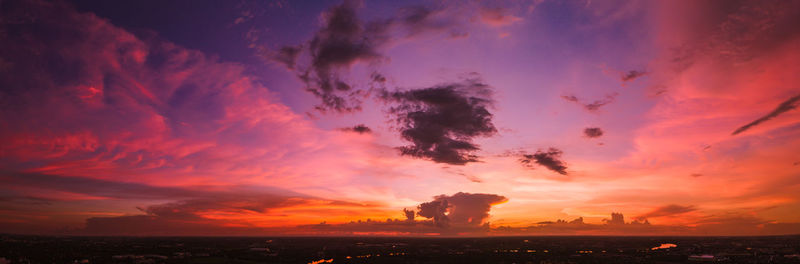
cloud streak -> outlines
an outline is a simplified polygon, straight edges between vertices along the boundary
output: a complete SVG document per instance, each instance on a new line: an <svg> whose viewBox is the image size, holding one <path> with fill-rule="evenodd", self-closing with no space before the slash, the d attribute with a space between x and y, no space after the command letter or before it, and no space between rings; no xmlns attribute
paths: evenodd
<svg viewBox="0 0 800 264"><path fill-rule="evenodd" d="M741 133L749 129L762 123L772 119L786 112L796 109L800 104L800 94L790 98L780 104L776 108L766 115L739 128L732 132L732 135L736 135Z"/></svg>
<svg viewBox="0 0 800 264"><path fill-rule="evenodd" d="M659 217L671 216L678 215L690 212L696 211L698 209L694 206L684 206L675 204L671 204L656 208L649 212L635 217L635 219L643 220L643 219Z"/></svg>

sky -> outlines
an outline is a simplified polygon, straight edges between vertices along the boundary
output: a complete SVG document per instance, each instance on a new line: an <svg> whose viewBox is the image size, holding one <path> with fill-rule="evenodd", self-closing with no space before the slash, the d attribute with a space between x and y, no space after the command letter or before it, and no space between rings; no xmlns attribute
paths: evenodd
<svg viewBox="0 0 800 264"><path fill-rule="evenodd" d="M800 1L559 1L547 0L471 1L170 1L0 1L0 233L68 235L207 236L498 236L521 235L775 235L800 233L800 26Z"/></svg>

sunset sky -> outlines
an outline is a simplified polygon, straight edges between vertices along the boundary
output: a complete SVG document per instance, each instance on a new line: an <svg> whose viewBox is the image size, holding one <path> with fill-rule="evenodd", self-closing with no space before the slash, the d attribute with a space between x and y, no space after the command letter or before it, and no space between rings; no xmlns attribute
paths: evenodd
<svg viewBox="0 0 800 264"><path fill-rule="evenodd" d="M99 235L375 235L426 236L561 235L763 235L800 233L800 67L800 1L608 1L604 0L424 1L123 1L83 0L77 1L0 1L0 233Z"/></svg>

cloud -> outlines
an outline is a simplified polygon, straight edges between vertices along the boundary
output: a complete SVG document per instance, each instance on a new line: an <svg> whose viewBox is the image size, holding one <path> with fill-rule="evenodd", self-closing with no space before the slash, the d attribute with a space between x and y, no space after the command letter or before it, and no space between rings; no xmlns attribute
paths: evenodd
<svg viewBox="0 0 800 264"><path fill-rule="evenodd" d="M469 193L459 192L451 196L445 195L436 196L433 201L423 203L419 205L417 214L422 217L431 218L437 226L444 227L449 227L450 225L463 226L481 226L489 216L489 212L492 205L507 202L508 198L496 194Z"/></svg>
<svg viewBox="0 0 800 264"><path fill-rule="evenodd" d="M486 137L494 135L497 131L492 122L492 115L488 109L492 104L492 91L491 87L477 79L469 79L458 83L442 84L426 88L405 91L383 92L381 98L388 103L394 104L389 111L396 118L403 140L411 141L412 145L400 147L401 154L421 158L429 159L435 162L459 165L478 161L478 156L471 154L481 148L471 141L476 137Z"/></svg>
<svg viewBox="0 0 800 264"><path fill-rule="evenodd" d="M783 223L778 223L755 216L751 214L730 212L706 215L693 223L694 227L693 233L703 235L746 235L750 236L757 235L767 235L796 234L800 233L800 223L793 222Z"/></svg>
<svg viewBox="0 0 800 264"><path fill-rule="evenodd" d="M407 222L408 221L413 222L415 218L415 214L416 214L414 210L409 210L404 208L403 211L405 217Z"/></svg>
<svg viewBox="0 0 800 264"><path fill-rule="evenodd" d="M671 204L656 208L649 212L635 217L635 219L643 220L643 219L659 217L670 216L682 214L698 210L693 206L683 206L675 204Z"/></svg>
<svg viewBox="0 0 800 264"><path fill-rule="evenodd" d="M2 179L6 188L41 189L50 192L64 192L77 193L97 197L119 199L168 199L196 197L200 197L209 193L205 192L200 192L185 188L169 187L160 187L137 183L129 183L79 177L74 177L51 175L36 173L5 172L0 175L0 179Z"/></svg>
<svg viewBox="0 0 800 264"><path fill-rule="evenodd" d="M288 196L261 192L233 192L218 193L204 197L153 205L138 209L144 214L129 215L110 217L96 217L88 218L84 227L70 231L71 234L90 235L224 235L289 234L293 233L293 224L304 221L314 221L319 218L299 220L295 218L287 222L285 212L294 210L321 215L334 213L338 210L350 211L368 209L370 205L307 197ZM272 228L277 223L283 228Z"/></svg>
<svg viewBox="0 0 800 264"><path fill-rule="evenodd" d="M431 201L419 204L416 211L407 209L402 210L405 219L394 219L390 218L385 221L370 219L354 221L342 224L329 224L324 222L320 224L298 226L298 230L311 230L314 235L407 235L416 236L423 235L460 236L465 234L478 235L485 235L491 232L491 228L486 221L492 206L509 200L504 196L492 194L460 192L452 195L438 195ZM426 219L415 218L415 216L421 217Z"/></svg>
<svg viewBox="0 0 800 264"><path fill-rule="evenodd" d="M358 61L375 62L383 58L377 49L389 40L387 24L381 23L364 23L358 18L356 10L359 4L355 1L346 1L341 4L333 7L322 15L323 25L308 44L308 50L311 57L310 67L301 71L299 76L306 85L306 90L310 92L322 100L321 104L316 107L319 111L351 112L360 110L360 100L366 92L355 88L343 80L339 71L345 70Z"/></svg>
<svg viewBox="0 0 800 264"><path fill-rule="evenodd" d="M361 124L351 127L341 128L342 131L358 133L359 134L367 134L372 133L372 130L368 127L363 124Z"/></svg>
<svg viewBox="0 0 800 264"><path fill-rule="evenodd" d="M601 107L614 102L617 95L617 93L607 94L604 99L596 100L590 103L582 103L580 99L573 95L564 95L560 97L567 101L576 103L583 106L587 110L591 112L595 112L601 108Z"/></svg>
<svg viewBox="0 0 800 264"><path fill-rule="evenodd" d="M584 105L585 109L589 110L590 111L595 111L599 110L599 108L613 102L617 94L615 92L614 94L608 95L607 95L605 99L597 100L596 100L591 103L586 104Z"/></svg>
<svg viewBox="0 0 800 264"><path fill-rule="evenodd" d="M603 219L603 222L607 223L609 225L624 225L625 223L624 219L624 215L621 213L612 212L611 214L611 218L609 219Z"/></svg>
<svg viewBox="0 0 800 264"><path fill-rule="evenodd" d="M589 138L596 138L601 137L604 133L604 132L601 128L597 127L589 127L584 129L584 135Z"/></svg>
<svg viewBox="0 0 800 264"><path fill-rule="evenodd" d="M75 176L65 176L34 173L5 172L0 174L0 178L5 183L4 188L30 190L42 190L37 193L71 193L107 199L144 200L172 200L191 201L181 205L182 208L197 207L212 197L218 202L223 201L233 202L240 198L242 202L263 198L277 197L311 199L317 199L310 196L279 188L264 186L248 186L238 185L213 188L209 190L209 186L186 186L182 187L166 186L156 186L147 184L88 178ZM58 197L46 196L38 199L58 200Z"/></svg>
<svg viewBox="0 0 800 264"><path fill-rule="evenodd" d="M478 177L463 170L459 168L451 168L446 166L442 168L445 172L461 176L468 180L472 182L478 183L482 183L483 181Z"/></svg>
<svg viewBox="0 0 800 264"><path fill-rule="evenodd" d="M771 112L764 116L735 130L731 135L736 135L745 131L764 122L776 117L786 112L796 109L800 104L800 95L796 95L783 102Z"/></svg>
<svg viewBox="0 0 800 264"><path fill-rule="evenodd" d="M443 227L448 227L450 221L447 215L449 205L447 200L440 200L438 199L433 201L420 204L417 208L418 209L417 214L420 216L427 218L432 219L436 226Z"/></svg>
<svg viewBox="0 0 800 264"><path fill-rule="evenodd" d="M539 235L666 235L685 234L690 228L683 226L676 226L654 225L645 220L639 221L625 222L624 214L613 212L610 219L603 219L603 224L585 223L582 217L577 218L571 221L562 220L538 222L534 225L523 227L498 227L492 230L498 235L506 233L510 234Z"/></svg>
<svg viewBox="0 0 800 264"><path fill-rule="evenodd" d="M14 66L0 72L0 120L9 126L0 126L0 143L4 146L0 158L0 167L9 171L24 171L131 182L148 182L178 184L189 181L227 184L245 178L267 184L286 184L281 180L303 174L318 175L301 166L311 159L322 160L334 155L342 155L340 147L348 144L345 139L319 131L313 124L281 103L258 76L249 75L241 64L220 61L195 50L186 49L153 36L142 39L90 13L79 13L62 2L27 1L3 6L0 28L7 35L0 38L0 58Z"/></svg>
<svg viewBox="0 0 800 264"><path fill-rule="evenodd" d="M3 7L1 27L8 35L0 39L0 57L15 66L0 72L0 81L5 85L0 94L0 120L13 126L0 126L0 141L5 146L1 161L8 170L47 167L60 170L64 174L87 175L99 170L122 177L133 175L138 170L148 170L150 176L160 169L180 171L190 167L197 171L216 166L243 167L245 162L258 156L271 156L265 150L277 147L279 140L309 134L310 124L284 105L277 103L273 94L255 77L245 74L245 68L239 64L220 62L197 51L185 49L154 37L144 40L91 14L79 14L66 4L31 1ZM129 169L123 174L114 169ZM26 20L18 16L29 16Z"/></svg>
<svg viewBox="0 0 800 264"><path fill-rule="evenodd" d="M360 62L376 65L386 59L380 50L389 44L401 39L406 39L425 33L455 30L459 25L452 17L441 10L433 10L423 6L403 8L399 14L393 17L371 21L363 21L359 19L357 11L362 3L348 0L331 8L322 14L323 24L307 44L296 46L284 46L272 57L296 72L300 80L304 82L306 90L322 101L315 108L321 112L329 111L343 113L361 111L362 100L370 96L370 90L361 88L344 77L352 65ZM311 58L307 66L298 68L296 61L302 50L303 46L307 47L306 51ZM373 73L371 77L373 82L386 79L379 73Z"/></svg>
<svg viewBox="0 0 800 264"><path fill-rule="evenodd" d="M501 8L496 8L482 7L479 11L481 21L486 24L494 27L498 27L507 26L518 22L522 20L522 18L509 14L507 9Z"/></svg>
<svg viewBox="0 0 800 264"><path fill-rule="evenodd" d="M139 236L146 235L168 235L172 236L179 235L251 235L257 233L267 233L267 229L223 219L214 219L203 214L238 214L273 208L277 208L282 202L291 201L284 198L260 197L261 200L250 203L246 201L226 202L207 199L203 200L193 200L159 205L155 205L140 209L144 214L107 217L93 217L86 219L85 227L69 231L70 234L89 235L135 235Z"/></svg>
<svg viewBox="0 0 800 264"><path fill-rule="evenodd" d="M317 198L283 189L260 186L200 186L166 187L137 183L129 183L70 176L61 176L31 173L2 173L0 179L5 183L0 193L7 194L9 190L18 190L25 194L13 194L0 196L0 208L10 208L19 216L47 209L49 205L60 206L74 197L80 200L95 200L113 203L124 200L127 205L132 201L148 203L152 201L172 201L138 208L141 214L104 217L99 217L89 214L84 227L66 230L67 234L80 235L226 235L235 234L239 235L266 234L277 231L262 227L271 225L260 221L278 222L286 211L298 210L308 214L322 216L348 211L370 209L374 205ZM51 225L25 231L31 233L56 232L52 222ZM38 220L32 220L18 230L3 229L4 232L17 232L38 224ZM291 222L281 224L290 225L299 221L316 221L316 217L302 220L295 217Z"/></svg>
<svg viewBox="0 0 800 264"><path fill-rule="evenodd" d="M731 213L716 215L707 215L689 225L666 225L652 224L645 219L639 219L626 223L622 213L612 213L611 219L604 219L604 224L583 223L580 218L568 222L564 220L539 222L534 225L519 227L500 226L492 228L491 232L496 235L510 234L519 235L650 235L711 235L715 236L726 235L782 235L797 234L800 230L800 223L775 223L751 215Z"/></svg>
<svg viewBox="0 0 800 264"><path fill-rule="evenodd" d="M561 96L563 99L571 102L575 102L578 103L579 101L579 100L576 96L572 95L565 95Z"/></svg>
<svg viewBox="0 0 800 264"><path fill-rule="evenodd" d="M370 77L372 82L378 84L382 84L386 83L387 79L386 77L381 74L377 72L373 72Z"/></svg>
<svg viewBox="0 0 800 264"><path fill-rule="evenodd" d="M428 33L437 33L448 32L451 37L462 35L467 33L459 30L460 24L452 13L451 15L443 9L433 9L423 6L414 6L401 9L396 19L392 20L390 23L404 31L406 38L420 35Z"/></svg>
<svg viewBox="0 0 800 264"><path fill-rule="evenodd" d="M238 198L246 207L263 202L250 195L276 195L332 206L320 199L278 190L269 185L287 188L323 186L350 180L367 165L353 165L364 157L351 137L319 130L310 122L281 103L258 76L250 75L242 64L221 61L198 51L184 48L151 35L141 38L90 13L79 13L64 2L27 1L4 4L0 11L0 57L9 67L0 70L0 123L9 124L0 126L0 172L2 207L14 206L15 210L0 212L0 218L26 219L24 224L37 225L37 232L78 224L90 214L74 209L65 217L60 208L97 209L108 215L129 214L133 203L148 205L170 202L192 207L210 197L219 197L220 203L231 204ZM361 211L353 208L333 212L310 208L293 215L293 220L302 221L302 216L347 215ZM16 201L21 199L51 203L23 209ZM246 218L249 211L239 208L235 216ZM263 216L275 223L289 224L277 217ZM307 165L311 163L329 168L323 172ZM164 218L150 214L142 218ZM304 182L299 179L314 178L313 182Z"/></svg>
<svg viewBox="0 0 800 264"><path fill-rule="evenodd" d="M560 150L555 148L550 148L546 151L538 150L535 154L520 153L521 157L522 156L519 160L522 165L531 169L534 162L535 163L545 167L553 171L563 175L567 175L566 166L565 162L561 160L561 155L564 153Z"/></svg>
<svg viewBox="0 0 800 264"><path fill-rule="evenodd" d="M302 50L302 45L296 46L283 46L273 55L272 59L285 65L289 69L294 69L295 67L297 58L300 54Z"/></svg>
<svg viewBox="0 0 800 264"><path fill-rule="evenodd" d="M737 190L736 198L729 204L774 205L773 199L792 197L788 184L797 175L786 168L799 143L795 118L797 111L787 111L752 126L742 126L792 106L787 101L798 94L797 87L788 84L797 83L799 79L795 68L800 54L796 48L800 36L796 26L800 12L797 2L676 1L659 3L657 36L661 59L648 64L650 71L648 79L654 81L654 85L669 89L667 96L655 101L647 116L653 118L634 135L639 151L628 156L639 161L658 160L659 168L641 168L646 172L661 178L674 178L679 181L693 181L699 184L690 192L681 192L677 196L700 195L694 198L682 197L682 201L704 200L703 196L717 198L714 193L705 192L708 188ZM664 221L692 221L685 218L696 218L699 213L692 212L682 216L664 219ZM715 177L721 170L734 178L726 177L725 184ZM747 137L734 136L722 139L718 136L725 133L740 135L748 133ZM787 221L784 215L769 213L779 221ZM663 199L649 199L656 202L672 199L671 195L664 195ZM746 229L728 228L729 233L740 232ZM752 199L757 196L769 196L769 199ZM724 233L725 229L719 228L715 233ZM755 224L747 228L754 231Z"/></svg>
<svg viewBox="0 0 800 264"><path fill-rule="evenodd" d="M631 70L626 73L621 74L620 79L621 81L625 82L632 81L638 78L647 74L647 72L645 71Z"/></svg>
<svg viewBox="0 0 800 264"><path fill-rule="evenodd" d="M716 2L684 2L662 3L662 19L672 22L666 25L665 38L675 47L670 47L672 55L670 59L674 69L680 73L692 67L697 66L705 59L710 59L720 63L741 63L754 62L760 57L781 49L781 46L796 39L800 34L793 26L800 22L798 18L800 4L795 2L756 2L752 3L740 2L714 1Z"/></svg>

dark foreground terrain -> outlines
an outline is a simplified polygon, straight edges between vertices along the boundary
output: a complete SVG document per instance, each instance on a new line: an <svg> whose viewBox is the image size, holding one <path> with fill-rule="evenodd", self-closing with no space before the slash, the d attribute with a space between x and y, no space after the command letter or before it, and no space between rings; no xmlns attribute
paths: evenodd
<svg viewBox="0 0 800 264"><path fill-rule="evenodd" d="M750 237L501 237L479 238L399 238L377 237L306 238L202 237L70 237L0 235L0 264L9 263L709 263L800 263L800 236Z"/></svg>

